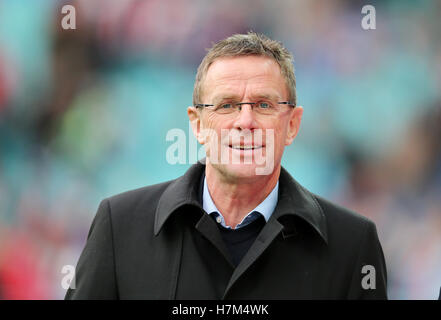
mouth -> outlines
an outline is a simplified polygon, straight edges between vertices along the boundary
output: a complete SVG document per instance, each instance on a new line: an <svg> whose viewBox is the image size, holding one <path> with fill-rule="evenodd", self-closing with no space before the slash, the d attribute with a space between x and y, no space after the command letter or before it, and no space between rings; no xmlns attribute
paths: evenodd
<svg viewBox="0 0 441 320"><path fill-rule="evenodd" d="M261 145L229 145L229 148L236 150L255 150L263 148L263 146Z"/></svg>

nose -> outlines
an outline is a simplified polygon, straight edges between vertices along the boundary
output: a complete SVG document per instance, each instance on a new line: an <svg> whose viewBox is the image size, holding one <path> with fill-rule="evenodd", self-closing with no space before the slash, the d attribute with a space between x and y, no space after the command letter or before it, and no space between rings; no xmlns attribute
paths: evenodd
<svg viewBox="0 0 441 320"><path fill-rule="evenodd" d="M248 129L250 130L256 128L256 123L255 114L253 111L252 105L250 104L241 104L239 113L234 123L235 128L240 129Z"/></svg>

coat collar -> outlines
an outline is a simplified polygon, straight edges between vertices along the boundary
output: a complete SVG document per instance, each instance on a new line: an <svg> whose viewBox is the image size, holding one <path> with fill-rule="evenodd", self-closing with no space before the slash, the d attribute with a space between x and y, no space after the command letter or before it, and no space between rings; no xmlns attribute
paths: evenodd
<svg viewBox="0 0 441 320"><path fill-rule="evenodd" d="M285 215L300 217L310 225L320 236L327 244L327 237L326 218L321 208L312 194L302 186L282 167L279 179L279 196L278 203L272 217L277 219ZM190 167L185 174L177 179L173 180L163 193L159 200L155 215L154 235L158 235L168 218L179 208L185 205L193 206L203 212L201 204L200 185L201 179L205 171L205 165L200 162L198 162Z"/></svg>

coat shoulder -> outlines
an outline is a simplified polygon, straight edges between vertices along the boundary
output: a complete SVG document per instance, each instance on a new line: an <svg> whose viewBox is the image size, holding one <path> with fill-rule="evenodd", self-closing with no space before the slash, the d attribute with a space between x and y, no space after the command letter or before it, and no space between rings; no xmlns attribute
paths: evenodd
<svg viewBox="0 0 441 320"><path fill-rule="evenodd" d="M316 199L317 203L321 208L326 218L327 222L328 230L330 233L339 234L340 237L354 240L354 236L359 237L368 228L376 229L375 224L372 220L356 212L317 195L313 194L313 197Z"/></svg>
<svg viewBox="0 0 441 320"><path fill-rule="evenodd" d="M131 190L120 193L107 198L103 201L108 201L112 217L113 219L126 218L130 213L134 214L139 211L146 212L154 212L163 193L172 182L176 180L176 179Z"/></svg>

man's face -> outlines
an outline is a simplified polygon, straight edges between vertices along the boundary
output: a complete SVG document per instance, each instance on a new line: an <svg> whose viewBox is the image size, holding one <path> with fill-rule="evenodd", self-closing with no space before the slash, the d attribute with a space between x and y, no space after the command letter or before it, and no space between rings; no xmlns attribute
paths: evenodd
<svg viewBox="0 0 441 320"><path fill-rule="evenodd" d="M293 108L286 105L280 105L279 113L271 115L262 115L253 110L251 104L242 105L241 110L233 114L221 114L209 109L197 109L189 106L188 112L193 130L199 142L205 146L207 157L207 166L211 166L225 178L231 181L247 178L255 178L261 175L272 174L279 168L285 145L291 144L297 134L300 124L303 111L302 107ZM276 61L264 56L242 56L236 57L218 58L209 68L203 82L201 104L216 104L222 101L257 102L263 99L275 102L288 101L289 92L284 78Z"/></svg>

